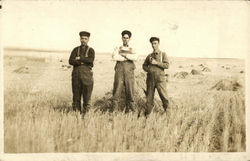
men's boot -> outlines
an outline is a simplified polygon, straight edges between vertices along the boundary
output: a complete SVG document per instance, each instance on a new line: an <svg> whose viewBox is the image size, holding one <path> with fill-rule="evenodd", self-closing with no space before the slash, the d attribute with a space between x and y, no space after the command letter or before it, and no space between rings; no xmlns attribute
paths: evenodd
<svg viewBox="0 0 250 161"><path fill-rule="evenodd" d="M88 105L84 104L82 110L81 114L85 115L88 111L88 107L89 109Z"/></svg>
<svg viewBox="0 0 250 161"><path fill-rule="evenodd" d="M118 101L114 100L113 99L113 103L111 112L118 112L119 111L119 107L117 106L119 106Z"/></svg>
<svg viewBox="0 0 250 161"><path fill-rule="evenodd" d="M163 107L165 112L166 112L168 108L168 104L164 104Z"/></svg>
<svg viewBox="0 0 250 161"><path fill-rule="evenodd" d="M125 113L128 113L130 111L135 112L134 103L135 102L129 102L126 104L126 108Z"/></svg>
<svg viewBox="0 0 250 161"><path fill-rule="evenodd" d="M75 111L81 111L81 106L77 103L72 102L74 103L72 103L73 111L77 112Z"/></svg>

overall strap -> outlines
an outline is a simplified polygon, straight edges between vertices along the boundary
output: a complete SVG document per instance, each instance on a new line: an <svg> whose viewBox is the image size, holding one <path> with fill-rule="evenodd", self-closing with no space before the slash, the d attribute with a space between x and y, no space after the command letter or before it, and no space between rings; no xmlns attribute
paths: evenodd
<svg viewBox="0 0 250 161"><path fill-rule="evenodd" d="M122 49L122 46L120 46L118 52L118 54L120 54Z"/></svg>
<svg viewBox="0 0 250 161"><path fill-rule="evenodd" d="M160 61L162 64L163 56L162 52L160 52L160 53Z"/></svg>
<svg viewBox="0 0 250 161"><path fill-rule="evenodd" d="M85 57L88 57L90 47L88 45L86 52L85 53ZM77 55L79 58L80 54L80 45L77 49Z"/></svg>
<svg viewBox="0 0 250 161"><path fill-rule="evenodd" d="M80 45L77 49L77 57L81 56L80 55Z"/></svg>
<svg viewBox="0 0 250 161"><path fill-rule="evenodd" d="M88 57L90 47L88 45L87 47L87 51L86 49L85 57Z"/></svg>

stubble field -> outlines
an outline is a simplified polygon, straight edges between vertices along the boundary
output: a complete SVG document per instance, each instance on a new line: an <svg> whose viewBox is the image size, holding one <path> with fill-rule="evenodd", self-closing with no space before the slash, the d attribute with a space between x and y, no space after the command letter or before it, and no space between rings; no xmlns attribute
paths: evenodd
<svg viewBox="0 0 250 161"><path fill-rule="evenodd" d="M113 83L115 62L111 62L111 54L96 54L94 70L94 89L92 97L93 108L82 118L80 114L72 111L71 104L72 97L71 86L71 70L68 66L68 54L59 59L53 58L47 59L29 56L20 56L10 55L6 50L4 58L4 152L8 153L71 152L242 152L246 151L245 103L245 87L244 60L238 59L232 59L170 58L170 69L166 72L169 74L167 84L168 94L171 102L166 114L160 106L158 93L156 92L156 106L153 112L147 119L143 117L137 117L137 112L125 114L121 112L113 113L103 111L110 97ZM145 75L141 67L143 60L139 60L136 64L136 98L138 111L145 102L145 95L141 91L145 86ZM200 74L191 73L192 68L197 70ZM202 71L206 66L210 69Z"/></svg>

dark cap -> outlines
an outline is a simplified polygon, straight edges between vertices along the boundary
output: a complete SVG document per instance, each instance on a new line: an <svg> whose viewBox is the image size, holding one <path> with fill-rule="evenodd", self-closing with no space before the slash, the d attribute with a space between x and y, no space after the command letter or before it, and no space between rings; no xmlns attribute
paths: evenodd
<svg viewBox="0 0 250 161"><path fill-rule="evenodd" d="M79 36L85 36L90 37L90 33L86 31L81 31L80 33L79 31Z"/></svg>
<svg viewBox="0 0 250 161"><path fill-rule="evenodd" d="M157 41L160 42L160 39L157 37L151 37L149 41L152 43L153 41Z"/></svg>
<svg viewBox="0 0 250 161"><path fill-rule="evenodd" d="M124 30L121 34L123 37L126 33L129 37L129 39L132 35L133 34L129 31L127 30Z"/></svg>

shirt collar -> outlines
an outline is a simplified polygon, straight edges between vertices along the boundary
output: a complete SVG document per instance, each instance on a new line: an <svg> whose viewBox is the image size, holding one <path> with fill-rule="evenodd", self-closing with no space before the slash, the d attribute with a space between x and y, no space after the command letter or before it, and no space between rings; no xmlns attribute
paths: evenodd
<svg viewBox="0 0 250 161"><path fill-rule="evenodd" d="M155 50L157 51L152 51L154 52L152 53L157 55L161 53L161 51L159 50Z"/></svg>
<svg viewBox="0 0 250 161"><path fill-rule="evenodd" d="M81 48L86 48L88 46L86 45L81 45L80 44Z"/></svg>

